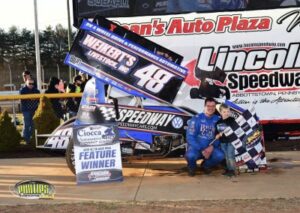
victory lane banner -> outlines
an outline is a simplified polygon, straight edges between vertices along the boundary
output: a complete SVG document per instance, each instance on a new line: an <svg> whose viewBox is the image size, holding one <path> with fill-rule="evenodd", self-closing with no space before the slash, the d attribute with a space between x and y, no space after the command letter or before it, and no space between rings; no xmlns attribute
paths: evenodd
<svg viewBox="0 0 300 213"><path fill-rule="evenodd" d="M148 50L132 41L125 39L114 33L87 20L83 20L78 34L69 53L65 59L65 63L73 67L97 78L126 92L136 96L145 97L168 103L172 103L179 89L187 74L187 70L173 62Z"/></svg>
<svg viewBox="0 0 300 213"><path fill-rule="evenodd" d="M151 109L125 106L119 105L119 118L116 120L118 124L118 128L121 130L132 130L146 132L166 134L185 134L185 125L191 116L181 112L176 112L168 110L158 109ZM78 113L77 118L78 124L83 125L89 125L96 124L100 122L107 123L114 121L116 117L116 114L113 105L105 104L96 104L98 105L81 106Z"/></svg>
<svg viewBox="0 0 300 213"><path fill-rule="evenodd" d="M74 148L75 166L77 182L78 184L100 182L119 181L123 180L122 171L122 166L120 146L117 126L112 124L106 125L100 124L102 125L96 124L98 125L86 125L74 126L73 132L74 144Z"/></svg>
<svg viewBox="0 0 300 213"><path fill-rule="evenodd" d="M299 121L300 93L300 30L299 25L300 7L286 8L263 10L200 13L178 14L159 16L150 16L119 18L111 18L122 26L149 39L158 44L162 44L177 53L184 56L184 60L181 64L189 69L188 74L173 104L177 106L183 106L197 111L201 110L199 106L203 97L212 97L226 99L244 108L248 108L251 104L255 105L256 110L262 122L288 122L292 120Z"/></svg>

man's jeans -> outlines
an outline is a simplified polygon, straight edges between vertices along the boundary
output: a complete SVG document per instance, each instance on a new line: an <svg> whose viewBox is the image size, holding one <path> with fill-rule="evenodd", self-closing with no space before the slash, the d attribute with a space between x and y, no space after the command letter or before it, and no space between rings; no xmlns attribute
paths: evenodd
<svg viewBox="0 0 300 213"><path fill-rule="evenodd" d="M185 157L187 161L189 170L190 169L196 169L197 165L196 163L198 159L204 159L204 157L201 152L202 151L197 150L190 146L188 146L187 153L186 151ZM217 165L224 159L224 154L221 149L215 147L209 159L204 160L203 168L208 169Z"/></svg>
<svg viewBox="0 0 300 213"><path fill-rule="evenodd" d="M221 143L221 148L223 151L225 155L227 170L234 171L235 171L236 167L235 156L235 149L231 143Z"/></svg>
<svg viewBox="0 0 300 213"><path fill-rule="evenodd" d="M32 118L33 120L34 112L30 111L24 111L23 114L24 119L23 124L23 130L22 135L23 133L23 138L24 138L27 144L31 143L30 142L30 139L32 135L34 127L34 124Z"/></svg>

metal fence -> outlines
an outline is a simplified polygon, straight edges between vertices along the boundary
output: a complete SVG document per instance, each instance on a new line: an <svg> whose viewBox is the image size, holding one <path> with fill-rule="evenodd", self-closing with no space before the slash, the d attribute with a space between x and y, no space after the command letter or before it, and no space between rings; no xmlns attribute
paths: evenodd
<svg viewBox="0 0 300 213"><path fill-rule="evenodd" d="M55 98L57 98L63 100L70 98L78 98L82 97L82 93L70 93L50 94L31 94L21 95L20 96L19 91L1 91L0 94L0 112L6 110L12 114L14 124L16 125L17 117L17 113L21 113L21 109L20 104L21 106L21 101L19 100L34 99L39 99L44 96L50 99Z"/></svg>

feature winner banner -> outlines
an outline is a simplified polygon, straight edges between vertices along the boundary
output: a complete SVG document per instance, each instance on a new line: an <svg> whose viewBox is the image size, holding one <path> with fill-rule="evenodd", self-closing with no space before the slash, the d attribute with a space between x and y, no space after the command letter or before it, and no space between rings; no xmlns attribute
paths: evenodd
<svg viewBox="0 0 300 213"><path fill-rule="evenodd" d="M300 8L284 8L278 9L251 11L236 11L212 13L203 13L179 14L162 16L120 18L111 18L123 26L157 43L162 44L177 53L184 56L183 65L190 70L173 104L179 106L184 106L199 111L203 111L197 106L201 106L200 99L210 96L229 100L244 108L248 108L251 104L255 104L256 111L262 120L285 120L300 119L299 109L300 105L300 29L299 25L300 13Z"/></svg>
<svg viewBox="0 0 300 213"><path fill-rule="evenodd" d="M105 119L98 119L96 124L92 124L93 118L87 113L83 113L82 116L85 116L86 121L89 121L90 126L81 123L77 116L72 130L73 132L75 166L77 184L100 182L119 181L123 180L122 172L121 149L120 151L119 132L115 120L111 118L110 122L105 122ZM89 109L93 110L93 105L99 103L105 103L105 95L104 84L99 80L92 78L87 82L80 105L80 108Z"/></svg>
<svg viewBox="0 0 300 213"><path fill-rule="evenodd" d="M104 125L96 125L80 126L74 127L73 132L74 143L75 149L74 148L75 164L76 176L78 184L87 183L97 182L112 181L119 181L123 179L122 172L121 154L120 149L120 144L118 140L118 133L117 126L111 125Z"/></svg>
<svg viewBox="0 0 300 213"><path fill-rule="evenodd" d="M70 52L65 59L65 63L94 77L133 95L145 97L168 103L172 103L187 73L186 69L176 64L170 60L156 54L152 51L148 50L131 40L125 39L117 34L112 32L118 25L114 25L111 30L106 29L84 19ZM154 42L151 48L155 47Z"/></svg>

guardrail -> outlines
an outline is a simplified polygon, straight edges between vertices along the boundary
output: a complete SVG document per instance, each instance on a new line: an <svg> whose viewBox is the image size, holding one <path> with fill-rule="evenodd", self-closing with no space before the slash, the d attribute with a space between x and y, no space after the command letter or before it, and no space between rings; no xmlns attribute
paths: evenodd
<svg viewBox="0 0 300 213"><path fill-rule="evenodd" d="M52 98L71 98L82 97L82 93L61 93L57 94L35 94L17 95L8 94L6 95L0 95L0 101L18 100L27 99L38 99L44 96L51 99Z"/></svg>
<svg viewBox="0 0 300 213"><path fill-rule="evenodd" d="M69 93L49 94L43 94L45 93L39 94L29 94L23 95L17 94L15 93L19 91L5 91L5 93L3 92L0 93L0 107L4 105L13 107L12 108L13 118L14 125L16 126L16 106L18 107L20 103L20 100L29 99L39 99L44 96L51 99L54 98L66 99L67 98L73 98L82 97L82 93Z"/></svg>

